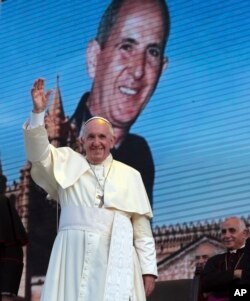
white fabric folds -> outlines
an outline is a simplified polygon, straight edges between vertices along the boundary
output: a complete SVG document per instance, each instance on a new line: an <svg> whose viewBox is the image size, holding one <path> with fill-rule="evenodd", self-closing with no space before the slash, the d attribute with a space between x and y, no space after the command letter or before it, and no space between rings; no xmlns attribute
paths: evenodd
<svg viewBox="0 0 250 301"><path fill-rule="evenodd" d="M69 205L62 208L59 230L52 252L49 266L43 293L42 301L48 300L46 296L50 296L50 300L60 300L60 295L64 295L62 300L66 300L65 295L74 296L76 301L96 300L113 301L122 301L135 300L135 292L133 292L134 270L133 233L131 222L129 218L126 214L105 209L76 206ZM68 265L69 270L67 270L67 265L62 269L61 265L68 260L63 255L73 255L71 263L72 267ZM82 235L84 235L84 247L79 253L77 250L79 243L78 239L82 239ZM64 272L59 278L53 280L53 276L58 273L51 273L61 268ZM76 281L72 288L72 292L64 291L65 285L70 289L67 283L69 280L72 284ZM103 262L98 261L98 257L105 258L107 265ZM83 261L83 267L79 267L80 261ZM54 257L62 254L60 259ZM72 240L71 236L75 236L76 240ZM94 277L95 281L90 280ZM75 290L76 286L80 289ZM70 230L70 238L68 233ZM96 284L96 288L92 286Z"/></svg>

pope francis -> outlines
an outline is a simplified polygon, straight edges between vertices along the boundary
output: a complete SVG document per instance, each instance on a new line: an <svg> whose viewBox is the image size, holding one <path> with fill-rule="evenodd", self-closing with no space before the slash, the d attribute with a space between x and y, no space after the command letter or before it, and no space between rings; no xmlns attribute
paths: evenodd
<svg viewBox="0 0 250 301"><path fill-rule="evenodd" d="M90 119L84 124L78 140L84 149L85 156L74 151L70 147L55 148L49 143L44 123L45 111L51 91L45 92L44 79L39 78L35 81L31 91L33 103L33 110L30 118L24 125L25 145L28 159L32 164L31 175L35 182L39 185L54 199L60 203L61 211L59 230L52 251L41 300L46 301L145 301L147 296L153 291L157 272L155 246L149 220L152 216L152 212L139 171L113 159L110 150L114 145L114 137L112 127L108 120L97 116Z"/></svg>

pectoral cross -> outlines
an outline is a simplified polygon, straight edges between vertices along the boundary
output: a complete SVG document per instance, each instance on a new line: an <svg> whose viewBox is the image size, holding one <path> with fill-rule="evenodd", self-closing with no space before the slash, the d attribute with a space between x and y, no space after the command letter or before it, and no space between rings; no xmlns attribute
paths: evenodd
<svg viewBox="0 0 250 301"><path fill-rule="evenodd" d="M99 208L103 207L104 203L104 194L103 196L99 195L97 197L100 201L99 205L98 206Z"/></svg>

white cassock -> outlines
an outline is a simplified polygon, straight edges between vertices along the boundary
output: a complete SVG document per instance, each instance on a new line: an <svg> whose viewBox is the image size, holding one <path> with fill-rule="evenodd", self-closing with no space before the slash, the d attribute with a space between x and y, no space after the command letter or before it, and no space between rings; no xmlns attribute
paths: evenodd
<svg viewBox="0 0 250 301"><path fill-rule="evenodd" d="M32 163L31 175L35 182L44 189L54 199L60 203L61 211L59 230L53 246L41 300L48 301L145 301L146 299L143 285L142 274L149 274L157 276L155 246L150 226L149 220L152 216L152 212L142 180L138 171L120 162L114 160L110 154L102 164L90 166L84 157L68 147L56 148L49 144L46 131L43 125L27 130L27 123L24 127L25 142L28 160ZM99 182L104 184L104 206L99 209L101 191Z"/></svg>

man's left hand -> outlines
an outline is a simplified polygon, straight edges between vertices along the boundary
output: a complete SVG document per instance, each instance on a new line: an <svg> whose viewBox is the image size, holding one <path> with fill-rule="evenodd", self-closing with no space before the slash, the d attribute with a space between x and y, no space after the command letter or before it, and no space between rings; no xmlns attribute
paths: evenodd
<svg viewBox="0 0 250 301"><path fill-rule="evenodd" d="M151 275L143 275L143 279L144 285L145 293L147 297L152 293L155 287L155 276Z"/></svg>

